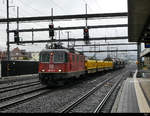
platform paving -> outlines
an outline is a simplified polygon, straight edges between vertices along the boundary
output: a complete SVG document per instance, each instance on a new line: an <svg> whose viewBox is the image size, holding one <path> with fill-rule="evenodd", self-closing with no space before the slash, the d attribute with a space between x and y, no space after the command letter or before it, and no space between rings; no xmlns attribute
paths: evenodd
<svg viewBox="0 0 150 116"><path fill-rule="evenodd" d="M142 90L146 99L149 106L150 106L150 78L138 78L139 83Z"/></svg>
<svg viewBox="0 0 150 116"><path fill-rule="evenodd" d="M150 77L144 77L138 78L136 77L137 71L136 71L133 77L134 78L127 78L124 82L124 83L121 88L118 94L113 107L111 112L114 113L114 112L117 113L150 113Z"/></svg>
<svg viewBox="0 0 150 116"><path fill-rule="evenodd" d="M139 110L137 99L136 97L136 93L135 91L133 78L128 78L125 82L122 92L120 100L117 111L119 113L137 113L141 112Z"/></svg>

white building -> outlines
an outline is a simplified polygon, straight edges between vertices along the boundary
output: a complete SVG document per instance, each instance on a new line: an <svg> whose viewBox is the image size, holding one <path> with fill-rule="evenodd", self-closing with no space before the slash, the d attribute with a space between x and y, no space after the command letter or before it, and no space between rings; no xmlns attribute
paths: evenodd
<svg viewBox="0 0 150 116"><path fill-rule="evenodd" d="M31 59L29 60L35 61L39 61L39 52L31 52Z"/></svg>

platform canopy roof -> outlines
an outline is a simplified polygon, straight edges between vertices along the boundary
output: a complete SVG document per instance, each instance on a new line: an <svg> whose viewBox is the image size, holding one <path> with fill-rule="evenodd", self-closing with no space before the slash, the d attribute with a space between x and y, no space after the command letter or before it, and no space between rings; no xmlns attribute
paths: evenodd
<svg viewBox="0 0 150 116"><path fill-rule="evenodd" d="M128 30L129 42L143 42L148 39L150 40L150 0L128 0Z"/></svg>
<svg viewBox="0 0 150 116"><path fill-rule="evenodd" d="M143 57L148 56L149 58L150 54L150 48L146 48L148 49L144 49L140 54L140 57Z"/></svg>

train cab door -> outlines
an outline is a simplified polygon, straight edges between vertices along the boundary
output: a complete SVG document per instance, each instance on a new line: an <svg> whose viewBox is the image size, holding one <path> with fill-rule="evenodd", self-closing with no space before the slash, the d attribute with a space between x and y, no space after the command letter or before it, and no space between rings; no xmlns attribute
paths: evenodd
<svg viewBox="0 0 150 116"><path fill-rule="evenodd" d="M73 54L72 53L71 58L70 62L71 60L70 67L71 71L75 71L75 64L76 66L75 61L75 55Z"/></svg>
<svg viewBox="0 0 150 116"><path fill-rule="evenodd" d="M72 71L73 61L72 60L72 56L73 58L72 54L68 55L70 56L69 59L69 63L70 61L69 65L70 73Z"/></svg>

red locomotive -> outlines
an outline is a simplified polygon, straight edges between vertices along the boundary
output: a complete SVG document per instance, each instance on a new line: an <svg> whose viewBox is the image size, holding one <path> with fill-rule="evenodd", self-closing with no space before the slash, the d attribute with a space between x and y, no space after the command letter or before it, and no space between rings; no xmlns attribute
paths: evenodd
<svg viewBox="0 0 150 116"><path fill-rule="evenodd" d="M82 53L78 52L77 52L73 49L67 49L63 47L56 44L54 44L55 46L50 49L44 50L40 52L39 74L39 80L40 80L42 84L50 86L55 85L65 85L63 84L72 78L77 78L83 75L91 73L95 73L107 70L111 70L120 69L124 67L125 65L124 61L121 61L117 59L113 59L109 58L104 59L104 61L94 60L88 60L87 58L85 62L85 57Z"/></svg>
<svg viewBox="0 0 150 116"><path fill-rule="evenodd" d="M85 56L81 53L73 51L75 50L63 49L48 49L40 52L40 56L39 71L39 78L42 84L49 85L58 84L64 82L66 78L67 79L73 77L79 78L78 77L85 74Z"/></svg>

